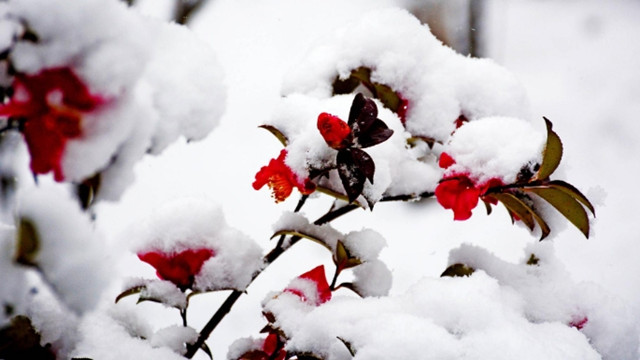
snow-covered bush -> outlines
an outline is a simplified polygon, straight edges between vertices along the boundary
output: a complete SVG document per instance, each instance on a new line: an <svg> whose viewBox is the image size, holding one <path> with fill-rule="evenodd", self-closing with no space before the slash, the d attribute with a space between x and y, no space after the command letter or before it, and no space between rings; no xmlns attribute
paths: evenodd
<svg viewBox="0 0 640 360"><path fill-rule="evenodd" d="M640 333L625 304L591 284L572 281L547 241L529 246L519 263L508 263L482 248L464 244L450 252L448 266L439 277L426 277L402 294L390 294L393 275L380 253L393 242L374 229L355 227L345 232L329 223L356 210L374 212L389 202L415 202L433 198L458 221L468 220L480 202L488 212L501 203L513 222L542 240L555 232L559 220L568 221L589 238L595 207L578 189L555 175L563 155L563 145L549 119L531 119L524 89L510 72L490 60L462 56L441 44L424 25L402 8L370 11L318 41L283 79L281 98L262 126L278 139L284 148L256 172L253 189L269 188L276 203L301 195L294 212L284 211L273 227L268 252L247 234L226 222L222 205L203 198L184 198L160 207L126 233L129 248L158 278L122 277L112 269L118 261L94 221L96 203L119 200L134 178L134 165L147 154L157 156L179 139L202 140L217 126L225 110L226 86L216 55L187 28L147 18L117 0L62 1L12 0L1 5L4 97L0 110L0 178L15 180L16 186L4 185L0 216L0 300L5 308L0 318L0 358L181 359L211 353L206 341L252 283L297 242L309 240L323 247L333 265L305 264L308 270L262 297L263 337L243 337L229 346L228 359L637 359ZM180 315L180 323L157 329L131 305L130 298L158 303ZM230 291L199 330L190 323L189 306L204 293ZM326 213L312 221L303 211L305 204L322 198L333 201Z"/></svg>

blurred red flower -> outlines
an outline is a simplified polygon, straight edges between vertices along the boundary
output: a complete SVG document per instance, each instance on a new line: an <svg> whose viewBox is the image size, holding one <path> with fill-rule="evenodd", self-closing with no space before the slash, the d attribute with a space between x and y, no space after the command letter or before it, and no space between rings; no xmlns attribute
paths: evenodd
<svg viewBox="0 0 640 360"><path fill-rule="evenodd" d="M207 260L216 254L212 249L204 248L200 249L189 249L176 253L166 253L158 251L154 251L138 253L139 259L153 266L157 272L157 276L161 279L170 281L183 290L192 287L195 277L200 271L203 265Z"/></svg>
<svg viewBox="0 0 640 360"><path fill-rule="evenodd" d="M23 74L17 74L12 84L13 95L8 103L0 106L0 116L5 116L24 119L24 124L22 129L31 157L30 167L34 174L44 174L53 170L55 181L64 181L64 176L61 166L61 161L67 140L80 137L82 133L82 126L81 122L83 114L93 111L99 106L104 103L104 99L90 93L87 87L75 74L70 68L53 68L44 70L35 75Z"/></svg>

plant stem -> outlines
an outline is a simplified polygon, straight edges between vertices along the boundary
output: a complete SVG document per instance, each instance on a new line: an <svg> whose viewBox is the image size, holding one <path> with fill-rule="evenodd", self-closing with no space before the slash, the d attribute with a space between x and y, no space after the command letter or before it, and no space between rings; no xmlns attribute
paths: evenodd
<svg viewBox="0 0 640 360"><path fill-rule="evenodd" d="M335 287L337 280L338 277L340 272L338 266L336 266L335 272L331 283L330 286L330 290L332 291L336 290Z"/></svg>
<svg viewBox="0 0 640 360"><path fill-rule="evenodd" d="M185 327L187 327L187 307L183 308L185 309L180 309L180 313L182 320L184 328Z"/></svg>
<svg viewBox="0 0 640 360"><path fill-rule="evenodd" d="M197 340L194 344L189 346L185 357L190 359L194 356L196 351L202 346L216 327L229 312L235 303L244 292L234 289L224 302L203 328ZM260 270L253 274L251 283L273 262L289 248L302 238L298 236L292 236L289 247L283 248L280 244L263 257L265 266ZM339 208L328 212L313 222L316 225L321 225L329 222L361 206L353 204L349 204ZM296 208L299 211L307 197L302 197Z"/></svg>

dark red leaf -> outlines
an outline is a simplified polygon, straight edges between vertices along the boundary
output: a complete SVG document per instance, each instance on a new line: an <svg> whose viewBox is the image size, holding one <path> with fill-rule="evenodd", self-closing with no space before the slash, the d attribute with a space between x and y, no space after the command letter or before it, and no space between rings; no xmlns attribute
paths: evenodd
<svg viewBox="0 0 640 360"><path fill-rule="evenodd" d="M358 136L358 144L363 148L365 148L376 145L385 141L392 136L394 131L388 128L386 124L380 119L375 119L369 128L367 132L361 132Z"/></svg>
<svg viewBox="0 0 640 360"><path fill-rule="evenodd" d="M348 148L339 151L337 157L338 173L348 198L349 202L352 202L362 193L367 176L360 167L360 161L356 162L355 158L353 154L356 149L352 148ZM359 151L364 153L362 150Z"/></svg>

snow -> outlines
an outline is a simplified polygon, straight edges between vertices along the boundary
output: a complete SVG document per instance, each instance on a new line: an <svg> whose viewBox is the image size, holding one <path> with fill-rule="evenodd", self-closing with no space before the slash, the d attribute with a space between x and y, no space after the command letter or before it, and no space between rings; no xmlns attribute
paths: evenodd
<svg viewBox="0 0 640 360"><path fill-rule="evenodd" d="M127 8L123 2L104 0L91 0L67 7L64 1L47 1L27 0L9 2L9 19L21 19L39 38L38 42L23 40L14 44L11 56L12 63L18 71L34 74L48 68L71 67L84 80L93 94L105 99L108 103L82 118L82 138L70 140L65 149L62 165L66 179L78 182L101 172L101 189L98 199L117 200L134 178L132 167L148 152L158 154L182 135L188 140L201 140L217 125L226 105L226 97L223 76L214 53L205 43L180 26L145 17ZM177 71L165 71L170 67Z"/></svg>
<svg viewBox="0 0 640 360"><path fill-rule="evenodd" d="M274 123L291 138L289 165L303 174L310 161L326 165L333 155L313 129L318 112L329 111L345 119L351 102L348 96L329 98L334 76L346 76L352 67L377 63L373 78L397 87L413 106L408 115L407 132L432 136L445 144L404 149L408 135L397 116L378 104L381 118L397 132L389 141L369 149L377 164L375 185L365 189L372 198L432 190L443 172L436 165L438 153L449 150L461 168L483 166L481 173L509 180L524 163L538 161L544 134L542 116L550 118L566 149L558 175L584 191L597 206L596 228L587 242L572 226L552 227L555 238L540 244L522 226L512 226L504 209L496 208L490 217L477 208L471 220L455 223L433 200L402 204L380 203L371 211L357 210L322 228L309 224L330 205L324 195L311 195L301 215L288 214L276 229L295 227L323 235L333 243L345 234L350 251L368 261L352 270L356 286L370 297L362 299L341 288L330 301L317 307L303 306L296 295L285 293L264 303L277 317L277 324L289 337L286 349L312 351L332 359L352 358L345 344L337 336L353 345L358 359L430 358L471 359L638 359L638 279L640 249L633 231L637 195L632 186L638 174L636 137L640 73L636 67L639 6L633 2L487 1L491 61L469 59L442 48L404 10L380 11L396 1L321 2L220 0L207 4L191 27L216 52L220 65L204 72L213 53L193 53L192 62L176 56L192 49L189 31L142 18L115 1L90 0L68 14L60 1L10 1L42 32L58 35L44 50L23 43L16 58L22 69L36 70L80 55L73 66L95 91L116 98L111 108L87 118L89 138L70 145L64 167L77 168L76 181L100 169L107 180L103 199L122 199L117 203L99 203L94 209L96 220L92 224L66 193L53 191L44 177L35 191L20 193L21 213L39 220L43 229L61 223L63 232L48 231L42 242L43 278L57 286L50 291L64 301L31 313L46 338L67 353L76 338L48 326L72 309L79 315L78 342L72 356L106 359L140 358L179 359L183 341L191 340L223 299L218 293L203 295L189 305L189 327L178 331L176 309L147 308L124 300L115 305L98 305L99 299L111 304L121 287L108 288L101 298L90 290L106 289L87 280L105 261L100 255L139 243L169 250L215 243L217 265L205 266L204 288L238 279L238 288L245 289L251 273L262 266L258 258L276 242L267 240L282 213L295 205L295 197L277 206L265 193L251 190L254 173L281 149L277 141L257 125ZM259 305L269 291L285 288L292 274L301 273L312 264L331 264L330 254L303 240L257 278L208 342L217 358L223 358L234 339L256 334L265 324ZM40 284L36 273L11 264L16 230L0 223L2 301L16 302L16 312L26 312L26 284ZM469 278L439 278L439 274L453 262L462 262L477 269ZM153 271L130 254L122 269L126 276L152 275ZM86 169L73 159L89 149L100 148ZM453 121L462 113L472 121L454 132ZM100 250L92 240L105 233L107 250ZM490 163L493 151L507 147L498 164ZM174 137L176 130L186 139L203 139L188 145ZM187 197L179 206L160 209L165 203ZM525 264L532 253L540 260L537 266ZM223 75L229 87L226 99L220 86ZM63 267L77 258L80 270ZM99 139L102 124L113 131ZM137 233L125 230L151 221ZM116 152L119 162L103 168ZM234 350L257 344L247 339ZM127 54L132 62L106 55ZM393 179L398 173L408 178L404 184ZM393 31L399 31L407 41L397 41ZM238 260L223 251L244 253ZM41 207L43 203L60 204L60 208ZM327 183L340 188L335 175ZM150 148L156 157L142 156ZM90 24L92 13L101 20ZM476 147L463 147L472 139ZM219 122L219 127L203 138Z"/></svg>
<svg viewBox="0 0 640 360"><path fill-rule="evenodd" d="M448 143L443 147L443 151L450 155L456 163L445 170L445 174L472 174L476 183L482 184L493 178L501 179L505 184L513 183L522 168L528 166L541 163L542 155L546 139L544 135L528 122L520 119L500 117L489 117L468 123L459 128L451 137Z"/></svg>
<svg viewBox="0 0 640 360"><path fill-rule="evenodd" d="M207 291L226 289L244 290L250 282L254 273L262 268L262 249L250 238L238 230L227 225L221 209L211 200L195 198L184 198L167 204L160 208L138 227L132 229L132 238L137 239L138 243L133 245L133 253L144 253L152 251L159 251L166 254L178 253L190 249L210 249L214 250L214 256L205 261L200 271L195 277L194 290Z"/></svg>
<svg viewBox="0 0 640 360"><path fill-rule="evenodd" d="M25 191L18 196L17 220L29 222L35 230L37 249L31 261L37 266L45 284L51 286L66 306L79 314L93 309L100 300L103 292L109 281L109 254L106 250L104 240L101 234L95 232L87 214L82 212L76 200L69 194L56 187L43 186ZM42 204L57 204L54 208Z"/></svg>

